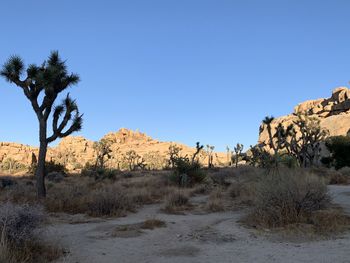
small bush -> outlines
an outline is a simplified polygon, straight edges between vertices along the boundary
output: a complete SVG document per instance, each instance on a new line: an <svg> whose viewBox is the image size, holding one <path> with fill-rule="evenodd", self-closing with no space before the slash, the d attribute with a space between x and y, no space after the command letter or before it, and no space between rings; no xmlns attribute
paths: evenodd
<svg viewBox="0 0 350 263"><path fill-rule="evenodd" d="M48 245L41 239L38 231L45 219L45 215L41 207L24 205L17 205L10 203L0 204L0 262L47 262L56 259L59 255L59 250Z"/></svg>
<svg viewBox="0 0 350 263"><path fill-rule="evenodd" d="M87 209L87 201L86 203L87 198L90 194L91 188L90 190L85 182L81 182L80 184L55 184L49 189L48 194L44 201L45 206L48 212L62 212L74 214L81 213L86 213Z"/></svg>
<svg viewBox="0 0 350 263"><path fill-rule="evenodd" d="M332 157L321 160L327 165L332 165L337 169L339 169L346 166L350 166L350 137L348 136L337 136L333 137L327 138L326 145L331 154L331 156Z"/></svg>
<svg viewBox="0 0 350 263"><path fill-rule="evenodd" d="M316 176L300 173L296 174L285 172L282 174L278 175L261 180L258 185L254 211L248 218L255 226L270 227L279 227L295 223L302 223L308 220L313 212L323 209L329 204L330 200L326 186L322 180Z"/></svg>
<svg viewBox="0 0 350 263"><path fill-rule="evenodd" d="M225 203L224 205L225 200L223 194L223 189L219 188L217 188L210 193L207 204L206 205L206 210L210 211L211 212L220 212L225 210Z"/></svg>
<svg viewBox="0 0 350 263"><path fill-rule="evenodd" d="M170 193L167 197L165 201L164 211L170 213L177 213L182 210L187 209L189 206L189 198L187 194L180 190L175 190L174 192Z"/></svg>
<svg viewBox="0 0 350 263"><path fill-rule="evenodd" d="M45 162L45 170L46 174L52 173L54 172L64 174L66 174L67 171L64 165L59 163L57 163L53 161L48 161L50 162ZM34 176L37 168L37 163L31 165L28 172Z"/></svg>
<svg viewBox="0 0 350 263"><path fill-rule="evenodd" d="M108 179L115 180L120 173L120 171L115 169L101 168L95 168L94 166L87 164L81 171L81 176L86 177L94 178L96 180L101 180Z"/></svg>
<svg viewBox="0 0 350 263"><path fill-rule="evenodd" d="M149 219L147 220L143 222L142 221L141 229L145 229L152 230L156 228L159 228L167 226L165 225L167 224L163 221L158 219Z"/></svg>
<svg viewBox="0 0 350 263"><path fill-rule="evenodd" d="M128 211L133 211L135 207L130 197L126 193L122 188L116 187L112 185L96 190L92 192L87 203L88 210L88 214L92 216L123 216Z"/></svg>
<svg viewBox="0 0 350 263"><path fill-rule="evenodd" d="M331 175L330 177L329 184L347 184L348 182L348 177L345 175L337 171L334 171Z"/></svg>
<svg viewBox="0 0 350 263"><path fill-rule="evenodd" d="M324 235L332 235L340 233L346 230L350 229L350 217L346 215L341 211L343 210L335 209L329 209L327 210L321 210L314 212L310 218L310 222L313 224L316 233Z"/></svg>
<svg viewBox="0 0 350 263"><path fill-rule="evenodd" d="M338 170L338 172L345 176L349 179L350 179L350 167L346 166Z"/></svg>
<svg viewBox="0 0 350 263"><path fill-rule="evenodd" d="M170 175L170 180L174 182L179 186L186 187L195 185L195 184L203 182L206 177L206 175L203 170L202 170L200 165L199 162L195 161L191 162L188 158L183 157L179 157L174 159L174 162L175 170L171 177Z"/></svg>

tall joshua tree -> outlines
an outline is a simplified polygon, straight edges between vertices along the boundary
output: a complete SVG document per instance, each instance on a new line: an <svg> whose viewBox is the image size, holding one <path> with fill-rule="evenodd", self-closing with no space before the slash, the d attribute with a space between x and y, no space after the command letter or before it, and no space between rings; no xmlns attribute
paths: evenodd
<svg viewBox="0 0 350 263"><path fill-rule="evenodd" d="M79 112L76 102L70 98L69 93L59 106L54 107L54 103L60 93L79 82L79 76L72 73L68 73L67 69L66 62L61 59L57 51L53 51L45 62L39 66L32 64L26 68L22 59L18 56L11 56L3 66L0 73L6 80L22 89L25 96L30 102L39 122L39 138L40 144L37 168L36 170L37 186L37 194L40 199L46 196L45 181L45 161L48 144L54 141L58 138L63 138L82 128L82 116ZM52 134L48 136L47 126L49 117L52 112Z"/></svg>

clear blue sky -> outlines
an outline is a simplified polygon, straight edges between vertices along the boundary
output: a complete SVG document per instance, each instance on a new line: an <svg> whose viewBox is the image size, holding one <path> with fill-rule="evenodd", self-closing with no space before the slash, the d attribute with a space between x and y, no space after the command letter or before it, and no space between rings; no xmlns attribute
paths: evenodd
<svg viewBox="0 0 350 263"><path fill-rule="evenodd" d="M52 50L59 50L62 57L66 59L70 70L79 74L82 80L79 85L70 89L72 97L76 98L85 118L83 130L79 133L92 140L97 140L106 133L124 127L141 130L160 140L177 141L192 145L197 141L214 145L220 150L239 141L247 145L256 143L260 121L267 115L279 116L291 112L296 104L305 100L328 96L334 87L348 84L350 77L350 22L349 17L350 1L344 0L254 0L166 0L82 1L12 0L0 2L1 37L0 42L0 61L2 65L10 55L17 54L23 57L26 63L41 63ZM38 124L29 103L18 88L0 79L0 141L13 141L36 145L38 140Z"/></svg>

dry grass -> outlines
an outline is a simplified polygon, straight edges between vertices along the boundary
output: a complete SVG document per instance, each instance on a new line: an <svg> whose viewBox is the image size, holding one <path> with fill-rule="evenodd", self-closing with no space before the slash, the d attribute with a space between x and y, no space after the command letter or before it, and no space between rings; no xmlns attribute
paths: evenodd
<svg viewBox="0 0 350 263"><path fill-rule="evenodd" d="M45 215L40 207L36 206L21 205L17 205L10 203L0 204L0 262L5 262L9 263L16 262L29 262L27 263L36 262L49 262L54 260L61 256L62 250L56 246L41 238L39 229L45 221Z"/></svg>
<svg viewBox="0 0 350 263"><path fill-rule="evenodd" d="M270 176L261 181L258 186L253 212L247 218L250 223L256 226L269 227L279 227L295 223L302 223L308 220L312 212L323 209L330 203L330 198L327 193L326 185L317 177L313 175L289 172L285 171L278 175Z"/></svg>
<svg viewBox="0 0 350 263"><path fill-rule="evenodd" d="M308 235L327 236L339 233L348 229L350 225L349 217L343 214L341 210L332 208L330 204L331 199L328 194L326 186L324 182L325 178L321 178L308 171L300 170L284 170L279 174L268 177L258 183L256 195L252 212L242 219L241 223L263 229L267 228L278 229L294 234L298 233L304 236Z"/></svg>
<svg viewBox="0 0 350 263"><path fill-rule="evenodd" d="M316 167L312 168L309 168L305 170L312 174L313 174L325 179L326 180L328 184L348 184L350 181L350 171L348 167L345 167L339 170L335 170L334 168Z"/></svg>
<svg viewBox="0 0 350 263"><path fill-rule="evenodd" d="M157 228L159 228L166 227L166 223L164 221L157 219L149 219L145 221L140 223L139 223L123 225L118 226L114 228L112 234L110 234L114 237L125 238L137 237L143 234L145 232L142 230L153 230Z"/></svg>
<svg viewBox="0 0 350 263"><path fill-rule="evenodd" d="M188 209L192 206L191 205L189 201L189 197L188 193L185 190L179 189L176 190L171 192L167 195L164 206L162 210L167 213L173 214L177 214L182 212Z"/></svg>
<svg viewBox="0 0 350 263"><path fill-rule="evenodd" d="M130 197L125 190L118 186L110 185L111 186L106 186L100 189L97 189L90 194L86 201L87 209L87 214L91 216L125 216L127 212L134 211L135 205Z"/></svg>
<svg viewBox="0 0 350 263"><path fill-rule="evenodd" d="M206 205L206 210L212 212L218 212L225 211L226 208L225 203L226 201L225 196L224 189L220 188L217 188L211 192L209 196L208 201Z"/></svg>
<svg viewBox="0 0 350 263"><path fill-rule="evenodd" d="M156 228L159 228L167 226L165 225L167 224L163 221L158 219L152 218L154 219L149 219L143 222L141 226L142 229L147 229L152 230Z"/></svg>
<svg viewBox="0 0 350 263"><path fill-rule="evenodd" d="M265 170L247 166L242 166L237 168L212 169L207 171L208 177L203 183L196 185L192 188L182 188L174 187L169 180L170 171L138 171L126 174L121 173L115 180L104 179L96 181L92 178L76 176L67 177L61 183L47 183L48 195L43 205L47 211L69 213L73 214L80 213L96 217L107 216L123 216L130 212L134 212L142 206L147 204L164 203L161 209L167 213L178 214L193 208L196 202L190 202L190 197L197 195L209 195L207 204L198 206L206 211L217 212L245 207L249 206L254 211L243 219L244 224L264 228L292 228L298 225L304 225L316 232L329 232L345 229L347 220L341 213L328 210L330 200L327 194L325 185L323 181L327 182L336 175L349 178L349 168L337 171L323 168L301 169L290 170L281 168L280 175L268 175ZM34 181L27 178L19 178L16 185L0 190L0 201L9 201L20 204L25 203L33 204L37 202ZM335 225L329 224L325 225L327 220L331 220Z"/></svg>

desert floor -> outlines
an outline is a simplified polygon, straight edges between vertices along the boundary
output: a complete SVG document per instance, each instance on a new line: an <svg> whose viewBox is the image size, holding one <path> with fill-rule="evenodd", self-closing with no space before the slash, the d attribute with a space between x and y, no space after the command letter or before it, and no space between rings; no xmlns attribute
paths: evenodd
<svg viewBox="0 0 350 263"><path fill-rule="evenodd" d="M138 212L123 218L113 219L93 219L80 215L70 216L65 214L57 215L51 220L55 223L48 227L48 234L57 238L67 251L66 255L57 262L73 262L71 263L99 262L103 263L118 262L167 262L171 263L184 262L303 262L338 262L350 262L350 233L344 234L333 239L321 240L304 239L297 235L293 238L284 236L267 231L263 232L252 229L248 229L240 224L239 220L245 212L244 210L216 213L205 213L193 210L181 215L171 215L163 213L160 209L160 205L150 205L145 207ZM342 206L350 215L350 186L328 186L336 204ZM159 219L166 222L166 227L157 228L153 230L141 230L137 228L137 224L148 219ZM192 203L205 204L207 196L197 196L192 199Z"/></svg>

